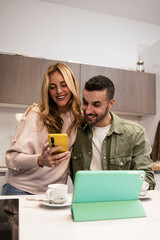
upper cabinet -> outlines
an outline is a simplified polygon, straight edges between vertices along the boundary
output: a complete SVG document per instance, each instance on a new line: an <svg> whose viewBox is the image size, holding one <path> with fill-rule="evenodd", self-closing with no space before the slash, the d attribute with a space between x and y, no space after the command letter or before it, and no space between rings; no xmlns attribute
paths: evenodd
<svg viewBox="0 0 160 240"><path fill-rule="evenodd" d="M136 115L155 114L156 112L156 78L155 74L151 74L142 72L128 71L124 70L120 70L120 78L118 82L117 82L118 100L118 111L133 113Z"/></svg>
<svg viewBox="0 0 160 240"><path fill-rule="evenodd" d="M98 75L104 75L112 80L115 86L115 103L113 109L115 112L126 115L131 114L139 116L147 114L156 114L156 79L155 74L125 70L110 68L95 66L85 65L81 65L81 89L83 89L85 82L92 77Z"/></svg>
<svg viewBox="0 0 160 240"><path fill-rule="evenodd" d="M115 102L113 110L118 113L127 115L128 114L138 115L139 116L147 114L156 114L156 97L155 92L156 88L155 83L156 83L155 74L154 74L125 70L103 67L81 64L66 62L62 62L67 64L71 68L77 79L79 83L80 89L80 98L82 98L83 89L85 82L94 76L99 75L104 75L111 79L115 86ZM36 58L14 55L0 54L0 103L14 104L29 105L35 102L39 102L40 92L44 74L47 69L50 65L58 62L59 61L44 59Z"/></svg>
<svg viewBox="0 0 160 240"><path fill-rule="evenodd" d="M31 104L35 102L39 102L40 96L41 87L44 75L48 67L53 64L57 63L57 61L53 60L44 59L27 57L16 55L10 55L0 54L0 103L4 103L17 104L27 105ZM67 64L73 71L79 82L80 64L68 63Z"/></svg>

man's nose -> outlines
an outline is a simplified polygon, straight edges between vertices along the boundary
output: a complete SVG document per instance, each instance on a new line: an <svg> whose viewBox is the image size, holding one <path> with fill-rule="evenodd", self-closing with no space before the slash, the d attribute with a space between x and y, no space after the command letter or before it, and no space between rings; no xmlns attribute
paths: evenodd
<svg viewBox="0 0 160 240"><path fill-rule="evenodd" d="M91 105L88 105L85 109L85 113L87 114L91 114L92 113L92 109Z"/></svg>

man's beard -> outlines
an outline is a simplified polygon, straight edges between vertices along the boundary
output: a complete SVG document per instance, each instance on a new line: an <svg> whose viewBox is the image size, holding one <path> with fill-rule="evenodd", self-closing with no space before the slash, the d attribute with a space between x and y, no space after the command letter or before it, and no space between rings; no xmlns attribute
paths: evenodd
<svg viewBox="0 0 160 240"><path fill-rule="evenodd" d="M88 115L85 113L85 110L84 113L86 121L89 125L94 125L98 123L104 119L108 113L109 112L108 107L108 105L104 113L104 114L99 115L95 114L94 115L92 114L88 114ZM94 117L93 121L92 118L92 117ZM88 118L87 116L88 116L90 117Z"/></svg>

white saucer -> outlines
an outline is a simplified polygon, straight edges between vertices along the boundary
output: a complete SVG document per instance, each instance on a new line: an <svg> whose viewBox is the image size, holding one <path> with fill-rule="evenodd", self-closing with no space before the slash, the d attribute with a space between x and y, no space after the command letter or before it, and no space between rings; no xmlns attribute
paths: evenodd
<svg viewBox="0 0 160 240"><path fill-rule="evenodd" d="M69 198L68 198L66 202L62 204L58 204L52 203L54 204L45 201L44 202L42 201L40 202L40 206L41 205L54 208L59 208L66 207L71 205L71 200L73 199Z"/></svg>
<svg viewBox="0 0 160 240"><path fill-rule="evenodd" d="M148 193L148 191L144 191L146 192L142 192L144 193L139 195L139 199L144 199L149 198Z"/></svg>

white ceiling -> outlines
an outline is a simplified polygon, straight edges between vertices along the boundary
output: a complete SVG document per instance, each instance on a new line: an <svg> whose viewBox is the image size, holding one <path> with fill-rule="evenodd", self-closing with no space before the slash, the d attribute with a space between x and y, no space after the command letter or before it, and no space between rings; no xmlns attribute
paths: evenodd
<svg viewBox="0 0 160 240"><path fill-rule="evenodd" d="M160 25L160 0L41 0L39 1L44 1L72 7L79 8L91 11L98 12L114 16L121 17L138 21L140 21L153 24Z"/></svg>

